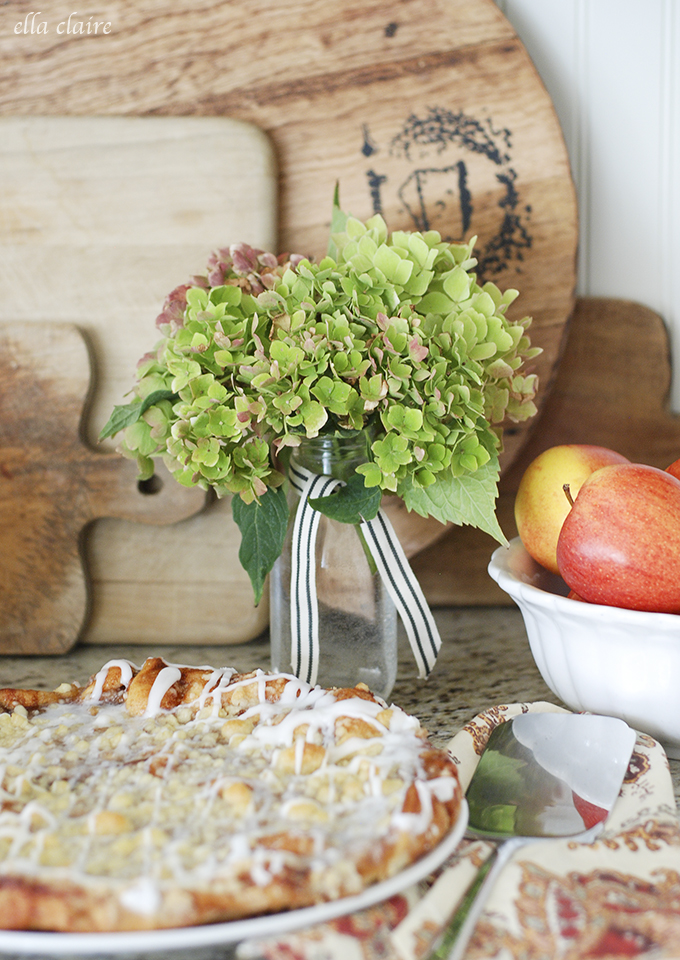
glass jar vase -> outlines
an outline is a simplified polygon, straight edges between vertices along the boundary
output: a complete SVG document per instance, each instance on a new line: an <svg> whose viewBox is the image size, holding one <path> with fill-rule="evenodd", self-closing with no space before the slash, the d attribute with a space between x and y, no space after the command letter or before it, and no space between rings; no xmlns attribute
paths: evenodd
<svg viewBox="0 0 680 960"><path fill-rule="evenodd" d="M318 671L316 682L324 686L352 686L362 681L376 694L387 698L395 682L397 670L397 612L367 546L360 526L336 521L320 513L315 548L316 597L318 604ZM300 499L291 486L290 498L291 518L283 550L270 575L270 628L272 669L286 673L295 672L292 660L291 611L291 577L295 513ZM365 432L349 437L322 436L303 440L291 457L291 467L301 467L316 475L327 476L346 482L354 473L357 466L368 459L369 435Z"/></svg>

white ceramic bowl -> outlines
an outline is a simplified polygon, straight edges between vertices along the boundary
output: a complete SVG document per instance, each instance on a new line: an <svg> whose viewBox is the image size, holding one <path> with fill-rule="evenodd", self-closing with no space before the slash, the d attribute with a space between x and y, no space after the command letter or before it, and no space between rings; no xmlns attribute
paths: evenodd
<svg viewBox="0 0 680 960"><path fill-rule="evenodd" d="M629 610L567 599L568 589L562 579L548 572L533 560L518 538L493 553L488 569L491 576L518 605L522 613L533 657L546 684L570 709L619 717L636 729L660 741L670 757L680 758L680 615Z"/></svg>

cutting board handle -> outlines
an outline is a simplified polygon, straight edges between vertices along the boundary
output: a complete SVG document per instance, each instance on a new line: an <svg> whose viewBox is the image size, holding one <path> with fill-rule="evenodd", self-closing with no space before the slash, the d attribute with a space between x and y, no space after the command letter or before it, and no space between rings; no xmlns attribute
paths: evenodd
<svg viewBox="0 0 680 960"><path fill-rule="evenodd" d="M75 325L37 322L0 323L0 654L59 653L69 649L76 641L86 620L88 605L87 579L80 548L84 527L102 516L160 524L174 523L200 511L206 501L203 490L183 488L167 474L159 473L158 482L139 487L136 464L117 453L91 449L82 438L82 422L91 379L90 357L83 335Z"/></svg>
<svg viewBox="0 0 680 960"><path fill-rule="evenodd" d="M91 450L91 455L83 464L83 482L88 504L88 511L92 519L105 517L154 524L174 523L192 516L202 509L208 496L202 489L188 489L181 486L160 463L157 467L157 471L149 481L139 481L137 463L124 458L118 453L98 453Z"/></svg>

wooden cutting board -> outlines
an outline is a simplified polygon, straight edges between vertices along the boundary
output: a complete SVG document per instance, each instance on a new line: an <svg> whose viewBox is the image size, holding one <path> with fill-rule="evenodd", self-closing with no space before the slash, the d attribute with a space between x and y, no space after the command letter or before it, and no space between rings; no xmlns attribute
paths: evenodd
<svg viewBox="0 0 680 960"><path fill-rule="evenodd" d="M80 439L80 422L90 379L90 360L85 342L75 326L49 323L32 325L0 324L0 619L0 653L59 653L71 648L85 621L88 599L80 552L86 525L98 517L109 516L137 522L164 524L181 520L200 509L204 498L200 491L183 491L174 482L166 482L155 494L145 496L138 487L136 465L114 453L93 453Z"/></svg>
<svg viewBox="0 0 680 960"><path fill-rule="evenodd" d="M84 431L93 445L114 407L130 389L138 360L158 340L154 322L166 295L176 286L204 270L210 252L238 238L258 246L275 244L277 191L275 158L268 138L251 125L222 118L48 117L0 118L0 320L21 323L28 321L75 322L86 332L97 368Z"/></svg>
<svg viewBox="0 0 680 960"><path fill-rule="evenodd" d="M0 175L0 321L76 322L88 334L96 364L93 404L84 432L92 443L112 406L129 387L131 363L150 346L154 317L167 290L201 267L211 248L240 239L321 256L325 249L333 189L338 179L344 207L362 218L381 211L392 228L436 228L449 238L479 234L480 275L522 290L513 312L534 315L533 339L544 351L534 366L541 377L541 404L552 380L573 302L577 229L575 200L566 152L550 99L515 33L491 0L357 0L330 7L322 0L302 0L291 16L271 0L252 6L245 0L208 0L199 10L187 0L111 0L99 11L111 30L99 35L58 33L59 16L38 14L42 29L15 31L23 5L0 5L0 160L10 158L15 180ZM233 636L224 621L225 576L215 573L215 562L235 565L236 547L224 503L177 526L156 529L118 520L99 520L88 528L87 556L93 579L92 614L80 636L93 642L129 641L225 642L247 638L267 624L264 606L247 635ZM395 524L410 555L442 537L443 527L394 509ZM506 430L505 470L525 443L531 425ZM35 202L34 182L53 187L49 204ZM190 556L191 577L173 565L177 555ZM232 149L235 137L246 145L240 155Z"/></svg>
<svg viewBox="0 0 680 960"><path fill-rule="evenodd" d="M34 118L0 118L0 320L5 340L18 355L3 356L0 460L21 447L20 469L14 461L2 490L4 522L0 528L0 652L50 652L72 646L80 636L91 642L240 642L262 633L268 622L267 604L254 608L250 584L238 561L239 536L227 501L205 503L205 495L181 487L166 473L160 493L139 493L135 465L114 453L115 441L99 445L96 438L115 404L122 403L131 386L136 363L157 341L154 320L168 291L204 268L209 252L233 235L258 245L272 246L276 228L276 170L270 142L257 128L226 118ZM60 447L50 453L50 471L33 487L52 430ZM115 504L110 491L98 498L99 475L107 470L117 479Z"/></svg>
<svg viewBox="0 0 680 960"><path fill-rule="evenodd" d="M523 46L493 0L351 0L334 5L322 0L303 0L289 9L272 0L207 0L198 8L187 0L107 0L97 14L110 25L108 35L59 34L59 15L45 13L35 17L43 32L16 33L17 6L0 6L0 115L155 115L232 117L251 123L271 138L279 169L279 248L320 256L325 252L334 184L339 181L343 207L362 218L381 211L392 228L436 228L450 238L477 235L481 274L505 286L517 286L523 294L512 310L534 316L533 339L544 351L534 366L541 377L540 403L548 391L573 303L578 217L567 155L553 105ZM507 430L504 465L511 464L531 428L526 424ZM419 546L440 535L439 524L419 525L413 542Z"/></svg>

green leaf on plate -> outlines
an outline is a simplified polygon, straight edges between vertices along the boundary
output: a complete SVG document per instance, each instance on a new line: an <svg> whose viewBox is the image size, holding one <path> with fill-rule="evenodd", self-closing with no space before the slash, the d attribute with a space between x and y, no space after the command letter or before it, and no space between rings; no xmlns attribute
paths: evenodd
<svg viewBox="0 0 680 960"><path fill-rule="evenodd" d="M239 551L239 561L250 578L254 593L256 606L261 601L266 577L281 554L287 530L289 510L283 486L275 489L271 488L257 501L247 504L238 495L232 498L232 515L241 532L241 545Z"/></svg>
<svg viewBox="0 0 680 960"><path fill-rule="evenodd" d="M176 401L179 395L167 389L161 389L149 393L141 402L137 400L125 405L115 405L111 416L99 435L99 441L113 436L122 430L138 421L147 409L153 405L163 400Z"/></svg>
<svg viewBox="0 0 680 960"><path fill-rule="evenodd" d="M344 486L339 487L330 495L319 498L310 498L309 503L312 507L330 518L343 523L356 524L373 519L377 514L380 506L382 490L378 487L366 488L363 475L354 474Z"/></svg>

